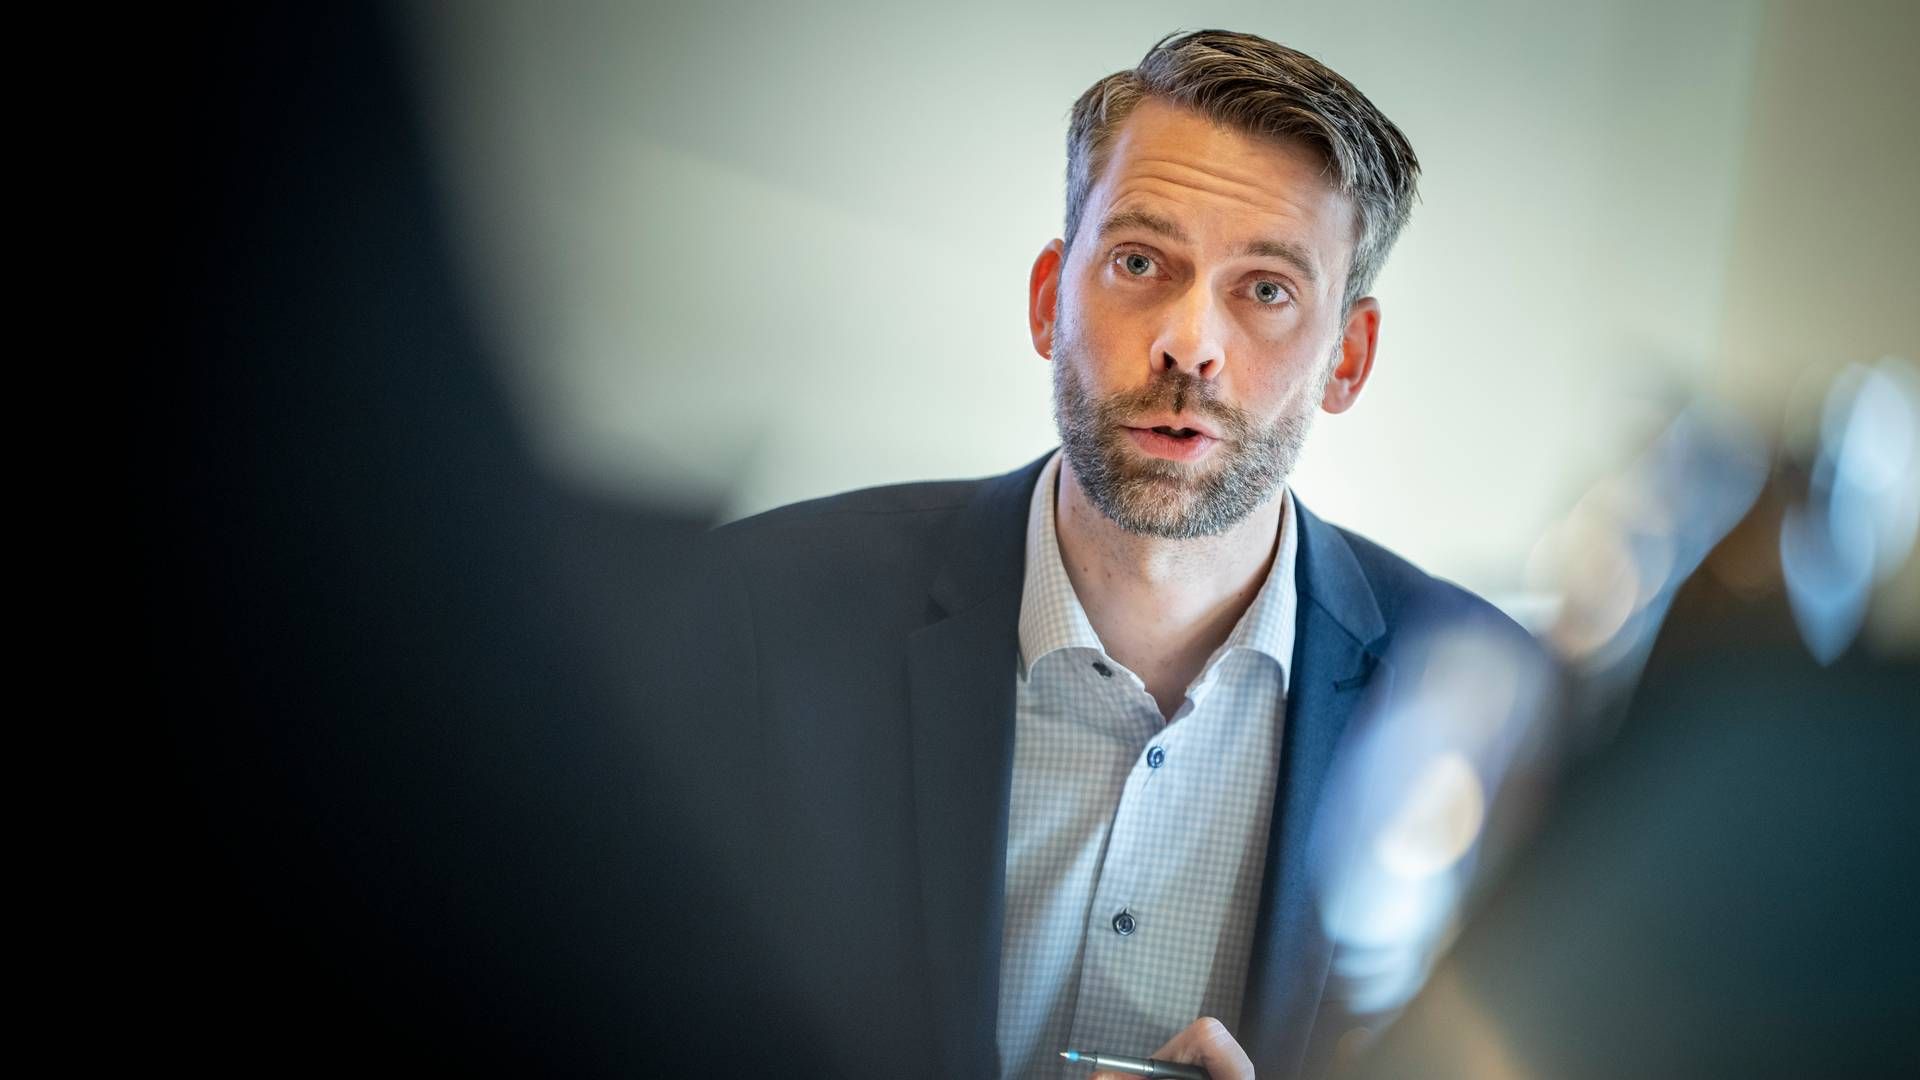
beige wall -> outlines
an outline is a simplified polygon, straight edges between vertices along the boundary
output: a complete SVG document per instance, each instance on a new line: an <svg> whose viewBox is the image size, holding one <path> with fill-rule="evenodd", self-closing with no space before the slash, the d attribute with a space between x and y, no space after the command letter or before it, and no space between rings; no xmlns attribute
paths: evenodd
<svg viewBox="0 0 1920 1080"><path fill-rule="evenodd" d="M1799 444L1813 439L1826 383L1839 368L1891 355L1920 363L1920 104L1920 5L1908 0L1851 0L1845 3L1776 0L1766 5L1759 23L1751 113L1742 160L1718 349L1710 370L1710 385L1722 396L1739 404L1763 428ZM1877 648L1910 653L1920 646L1920 558L1918 551L1878 590L1869 621Z"/></svg>
<svg viewBox="0 0 1920 1080"><path fill-rule="evenodd" d="M1779 417L1802 379L1814 380L1849 362L1869 362L1888 354L1920 361L1920 136L1920 4L1910 0L1850 0L1841 4L1796 0L1767 4L1760 24L1751 116L1742 163L1714 383L1770 424Z"/></svg>

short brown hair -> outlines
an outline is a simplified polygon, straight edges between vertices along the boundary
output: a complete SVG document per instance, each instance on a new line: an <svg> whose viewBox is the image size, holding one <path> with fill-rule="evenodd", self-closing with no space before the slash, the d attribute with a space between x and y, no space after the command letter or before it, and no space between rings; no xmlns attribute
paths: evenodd
<svg viewBox="0 0 1920 1080"><path fill-rule="evenodd" d="M1255 135L1294 141L1320 152L1330 181L1353 205L1359 225L1344 300L1348 307L1370 289L1392 245L1411 212L1419 166L1410 144L1401 131L1347 80L1308 55L1253 35L1218 30L1201 30L1162 38L1135 68L1106 76L1086 91L1074 105L1069 128L1065 241L1070 250L1094 179L1104 168L1115 132L1143 99L1156 98L1197 111L1215 122Z"/></svg>

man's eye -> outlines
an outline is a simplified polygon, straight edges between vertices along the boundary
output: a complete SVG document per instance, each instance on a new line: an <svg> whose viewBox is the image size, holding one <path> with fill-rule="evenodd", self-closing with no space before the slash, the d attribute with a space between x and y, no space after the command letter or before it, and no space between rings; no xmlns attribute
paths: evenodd
<svg viewBox="0 0 1920 1080"><path fill-rule="evenodd" d="M1252 293L1257 302L1263 305L1276 305L1288 299L1286 292L1275 282L1263 280L1255 283Z"/></svg>
<svg viewBox="0 0 1920 1080"><path fill-rule="evenodd" d="M1133 276L1145 276L1153 270L1153 260L1149 257L1139 253L1128 253L1122 256L1122 264L1127 273Z"/></svg>

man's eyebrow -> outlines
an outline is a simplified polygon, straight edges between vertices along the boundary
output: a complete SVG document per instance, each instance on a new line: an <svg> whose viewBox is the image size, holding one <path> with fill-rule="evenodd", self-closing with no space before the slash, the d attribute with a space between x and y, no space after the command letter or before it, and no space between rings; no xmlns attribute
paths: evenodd
<svg viewBox="0 0 1920 1080"><path fill-rule="evenodd" d="M1116 213L1105 219L1099 231L1100 236L1104 237L1114 232L1131 228L1140 229L1160 235L1175 242L1186 243L1188 238L1184 230L1170 220L1142 210L1129 210Z"/></svg>
<svg viewBox="0 0 1920 1080"><path fill-rule="evenodd" d="M1302 245L1283 240L1264 239L1249 243L1244 253L1251 256L1279 259L1293 266L1306 280L1308 284L1317 284L1319 275L1310 251Z"/></svg>

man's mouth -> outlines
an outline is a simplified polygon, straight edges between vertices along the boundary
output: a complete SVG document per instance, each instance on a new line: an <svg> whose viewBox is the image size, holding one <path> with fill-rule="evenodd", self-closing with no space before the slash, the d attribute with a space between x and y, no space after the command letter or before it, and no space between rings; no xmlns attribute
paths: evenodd
<svg viewBox="0 0 1920 1080"><path fill-rule="evenodd" d="M1217 429L1203 421L1196 422L1197 418L1183 415L1168 415L1164 413L1157 416L1152 414L1138 416L1126 425L1139 431L1151 433L1176 439L1220 439L1220 434Z"/></svg>
<svg viewBox="0 0 1920 1080"><path fill-rule="evenodd" d="M1191 463L1200 461L1211 453L1219 442L1218 438L1205 430L1182 425L1162 424L1142 427L1129 426L1124 429L1129 440L1136 449L1152 457Z"/></svg>

